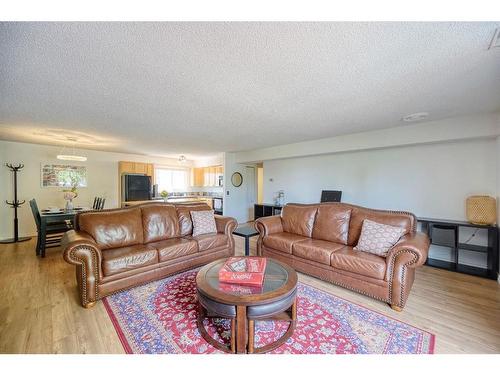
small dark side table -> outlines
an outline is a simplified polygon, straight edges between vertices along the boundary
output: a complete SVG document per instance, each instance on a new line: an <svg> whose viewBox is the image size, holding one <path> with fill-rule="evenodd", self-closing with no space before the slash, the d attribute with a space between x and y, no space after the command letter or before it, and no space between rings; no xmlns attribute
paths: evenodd
<svg viewBox="0 0 500 375"><path fill-rule="evenodd" d="M233 234L237 236L244 237L245 239L245 256L249 256L250 255L249 248L249 238L260 234L259 233L253 226L248 226L244 225L246 226L240 226L235 229L233 233Z"/></svg>

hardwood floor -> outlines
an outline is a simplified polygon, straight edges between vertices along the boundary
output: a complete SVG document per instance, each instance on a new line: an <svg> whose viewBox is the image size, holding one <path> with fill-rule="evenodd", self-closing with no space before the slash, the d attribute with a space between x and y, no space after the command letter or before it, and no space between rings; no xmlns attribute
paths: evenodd
<svg viewBox="0 0 500 375"><path fill-rule="evenodd" d="M83 309L78 302L74 267L64 262L59 248L48 249L46 259L39 259L35 255L33 238L30 242L0 246L0 353L124 353L123 348L101 301L92 309ZM393 311L386 304L305 275L299 275L300 280L341 297L436 334L435 353L500 353L500 285L494 281L422 266L418 271L406 308L400 313ZM243 253L243 238L235 237L238 255ZM251 252L255 251L256 238L251 239Z"/></svg>

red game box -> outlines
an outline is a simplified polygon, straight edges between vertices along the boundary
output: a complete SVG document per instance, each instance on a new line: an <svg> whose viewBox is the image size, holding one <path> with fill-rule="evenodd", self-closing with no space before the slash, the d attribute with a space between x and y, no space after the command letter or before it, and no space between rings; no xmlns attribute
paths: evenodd
<svg viewBox="0 0 500 375"><path fill-rule="evenodd" d="M237 295L244 295L261 294L263 290L262 285L246 285L230 283L220 282L219 285L219 290L223 291L230 294Z"/></svg>
<svg viewBox="0 0 500 375"><path fill-rule="evenodd" d="M266 266L266 258L260 257L232 257L227 260L219 272L219 281L229 283L251 285L255 285L257 286L262 285Z"/></svg>

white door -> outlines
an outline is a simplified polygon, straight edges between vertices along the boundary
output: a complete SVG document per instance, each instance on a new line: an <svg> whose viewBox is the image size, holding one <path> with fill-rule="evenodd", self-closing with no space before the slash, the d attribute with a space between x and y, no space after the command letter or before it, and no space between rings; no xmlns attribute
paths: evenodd
<svg viewBox="0 0 500 375"><path fill-rule="evenodd" d="M247 221L254 221L254 205L256 202L257 197L256 180L256 168L251 166L246 166L246 182L247 180L246 188L247 198L246 196L247 208Z"/></svg>

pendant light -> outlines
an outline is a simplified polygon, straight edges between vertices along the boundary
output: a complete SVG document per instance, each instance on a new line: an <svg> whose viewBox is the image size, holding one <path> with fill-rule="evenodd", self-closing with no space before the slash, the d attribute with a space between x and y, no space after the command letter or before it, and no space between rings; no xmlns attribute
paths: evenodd
<svg viewBox="0 0 500 375"><path fill-rule="evenodd" d="M69 154L66 150L66 146L63 147L61 151L56 157L57 159L62 160L75 161L79 161L83 162L87 160L87 157L78 155L76 155L75 142L76 144L77 139L73 137L67 137L67 140L74 143L70 149L70 153Z"/></svg>

